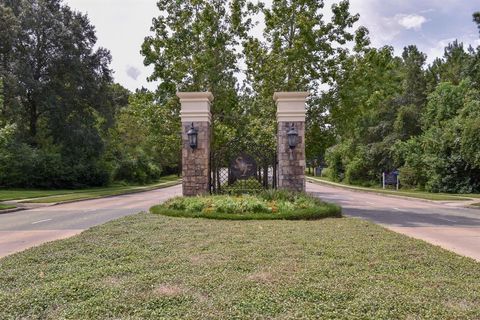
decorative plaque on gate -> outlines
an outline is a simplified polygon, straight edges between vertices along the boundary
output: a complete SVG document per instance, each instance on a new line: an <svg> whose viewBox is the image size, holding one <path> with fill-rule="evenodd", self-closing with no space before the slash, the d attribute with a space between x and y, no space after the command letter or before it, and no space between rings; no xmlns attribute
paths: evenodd
<svg viewBox="0 0 480 320"><path fill-rule="evenodd" d="M256 176L257 172L257 165L254 159L249 155L245 154L241 154L233 159L230 164L230 169L231 173L235 180L240 179L247 179L253 176Z"/></svg>

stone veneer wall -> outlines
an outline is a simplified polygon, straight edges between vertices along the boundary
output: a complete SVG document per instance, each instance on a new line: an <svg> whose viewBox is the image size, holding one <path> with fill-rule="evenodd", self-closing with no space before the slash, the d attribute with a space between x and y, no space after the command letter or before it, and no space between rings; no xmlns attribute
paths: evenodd
<svg viewBox="0 0 480 320"><path fill-rule="evenodd" d="M285 189L299 191L305 191L306 186L305 173L306 166L305 155L305 143L304 139L305 135L305 122L300 122L293 122L298 132L298 144L296 148L292 150L289 149L287 133L291 126L292 122L278 122L278 132L277 136L278 142L278 164L279 172L278 187L281 189Z"/></svg>
<svg viewBox="0 0 480 320"><path fill-rule="evenodd" d="M194 150L190 148L187 133L191 126L191 123L183 122L182 125L182 165L183 187L183 196L194 196L209 193L209 178L210 169L209 165L211 129L211 125L207 122L194 122L194 126L198 131L198 146Z"/></svg>

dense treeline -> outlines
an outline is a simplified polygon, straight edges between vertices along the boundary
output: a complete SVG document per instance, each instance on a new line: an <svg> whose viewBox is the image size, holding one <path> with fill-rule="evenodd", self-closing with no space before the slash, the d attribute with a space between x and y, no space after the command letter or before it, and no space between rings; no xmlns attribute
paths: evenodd
<svg viewBox="0 0 480 320"><path fill-rule="evenodd" d="M153 99L143 92L131 95L129 91L112 81L112 72L109 68L111 57L109 51L103 48L95 49L96 39L95 32L86 15L73 11L59 0L0 0L0 186L35 187L73 187L106 185L114 179L144 183L158 178L165 170L165 166L178 166L177 159L161 156L163 151L152 145L158 130L152 129L155 113L152 108ZM148 111L149 123L142 121ZM122 134L131 126L130 135Z"/></svg>
<svg viewBox="0 0 480 320"><path fill-rule="evenodd" d="M73 186L77 184L90 185L102 185L108 181L108 166L102 157L105 146L102 135L113 120L115 106L112 97L116 93L112 88L111 72L108 66L111 59L109 52L103 48L93 49L96 41L94 29L85 15L72 11L58 1L10 1L2 0L0 4L0 77L3 83L3 103L1 114L0 184L10 186Z"/></svg>
<svg viewBox="0 0 480 320"><path fill-rule="evenodd" d="M256 142L266 147L265 152L275 152L276 134L276 109L272 98L275 91L309 90L313 97L308 101L311 115L318 115L325 111L318 101L321 96L321 82L333 83L340 61L348 55L347 45L363 41L362 30L355 32L353 26L360 16L349 14L349 1L340 1L331 7L331 18L327 21L323 1L312 0L294 1L273 1L271 8L245 0L201 0L197 1L185 0L174 1L162 0L157 2L161 14L154 19L152 29L154 35L145 39L142 49L146 65L153 65L155 70L150 79L161 82L155 94L158 103L170 110L169 114L178 115L178 101L175 97L175 90L192 91L210 90L215 98L212 107L214 123L214 147L224 144L234 137ZM314 138L326 132L323 118L312 116L307 126L318 129L310 136L308 154L323 152L328 144L318 145ZM263 38L258 38L252 31L256 24L255 16L264 19Z"/></svg>
<svg viewBox="0 0 480 320"><path fill-rule="evenodd" d="M435 192L480 192L480 48L466 48L456 41L447 46L443 57L435 59L431 65L426 65L426 56L414 46L406 46L401 57L394 56L391 46L378 49L365 47L344 60L336 84L328 91L331 128L336 137L336 143L326 152L327 175L337 181L342 180L348 183L370 185L378 185L382 172L399 169L402 185L411 188L417 188Z"/></svg>
<svg viewBox="0 0 480 320"><path fill-rule="evenodd" d="M311 92L307 113L307 159L310 165L327 162L329 177L357 184L377 184L380 172L400 168L403 185L435 191L480 191L479 117L480 50L454 42L445 49L445 56L426 66L426 55L413 46L406 47L401 57L395 56L392 47L371 48L367 28L355 26L360 16L349 13L349 1L339 1L327 9L321 0L274 0L270 6L247 0L158 0L159 15L153 19L151 36L145 38L141 49L145 64L155 68L148 80L159 81L155 93L143 89L133 93L113 82L108 49L96 48L95 30L86 16L72 10L60 0L0 0L0 186L19 186L70 187L107 184L115 179L143 183L155 180L163 173L178 170L180 161L179 102L175 95L176 91L210 91L216 96L212 108L214 123L214 145L219 146L236 137L256 141L275 151L276 128L273 92L284 90L307 90ZM263 37L254 36L258 17L264 21ZM480 24L480 14L474 14L474 20Z"/></svg>

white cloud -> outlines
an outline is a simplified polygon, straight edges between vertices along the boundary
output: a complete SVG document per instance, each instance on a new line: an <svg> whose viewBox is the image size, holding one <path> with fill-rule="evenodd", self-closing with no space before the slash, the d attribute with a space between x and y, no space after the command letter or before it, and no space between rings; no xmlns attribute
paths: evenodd
<svg viewBox="0 0 480 320"><path fill-rule="evenodd" d="M415 14L406 15L402 14L396 14L394 18L397 22L398 24L407 29L409 29L420 30L423 24L428 21L424 16Z"/></svg>

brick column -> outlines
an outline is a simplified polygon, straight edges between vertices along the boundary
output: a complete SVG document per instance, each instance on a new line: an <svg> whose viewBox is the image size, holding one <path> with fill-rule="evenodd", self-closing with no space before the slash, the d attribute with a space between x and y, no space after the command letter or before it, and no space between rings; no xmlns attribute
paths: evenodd
<svg viewBox="0 0 480 320"><path fill-rule="evenodd" d="M210 157L211 121L210 105L213 100L213 95L209 92L178 92L177 95L180 99L181 107L182 137L182 162L183 196L195 196L209 193ZM197 139L198 143L196 149L190 148L187 132L191 127L192 123L198 134Z"/></svg>
<svg viewBox="0 0 480 320"><path fill-rule="evenodd" d="M278 130L277 134L278 162L278 185L279 189L285 189L295 191L305 191L306 187L305 172L306 167L305 154L305 125L306 99L310 93L307 92L275 92L274 97L277 107L277 114ZM293 150L289 148L287 133L293 124L298 133L298 144Z"/></svg>

